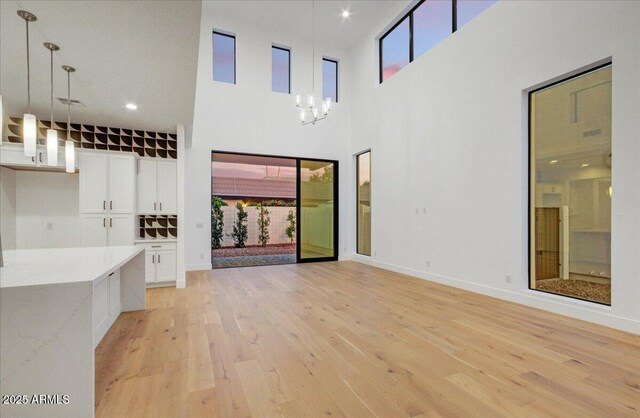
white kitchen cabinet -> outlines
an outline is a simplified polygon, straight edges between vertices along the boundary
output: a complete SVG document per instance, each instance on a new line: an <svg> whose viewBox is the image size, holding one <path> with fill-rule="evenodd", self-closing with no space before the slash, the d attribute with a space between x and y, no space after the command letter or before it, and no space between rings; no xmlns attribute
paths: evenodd
<svg viewBox="0 0 640 418"><path fill-rule="evenodd" d="M113 246L132 245L134 238L135 224L134 215L109 214L108 221L108 245Z"/></svg>
<svg viewBox="0 0 640 418"><path fill-rule="evenodd" d="M136 166L135 157L131 155L109 155L109 211L113 214L135 214L136 183Z"/></svg>
<svg viewBox="0 0 640 418"><path fill-rule="evenodd" d="M37 168L46 168L52 170L64 171L66 167L66 162L64 148L60 147L58 149L58 164L55 166L49 166L47 163L47 154L46 147L42 146L38 146L36 152L36 156L24 156L24 148L22 144L4 143L0 146L0 165L12 167ZM77 158L76 160L76 169L77 167Z"/></svg>
<svg viewBox="0 0 640 418"><path fill-rule="evenodd" d="M85 214L90 213L107 213L108 209L108 189L109 185L108 178L108 155L104 154L83 152L81 155L80 172L80 212Z"/></svg>
<svg viewBox="0 0 640 418"><path fill-rule="evenodd" d="M169 282L175 282L177 275L177 267L176 242L138 242L136 246L143 246L145 249L145 278L147 283L151 284Z"/></svg>
<svg viewBox="0 0 640 418"><path fill-rule="evenodd" d="M139 160L137 188L138 188L138 213L143 214L164 214L175 215L177 212L177 166L175 161L170 161L154 159L147 159L143 158Z"/></svg>
<svg viewBox="0 0 640 418"><path fill-rule="evenodd" d="M82 218L81 228L82 244L85 247L90 247L107 246L108 244L107 216L103 214L84 214Z"/></svg>
<svg viewBox="0 0 640 418"><path fill-rule="evenodd" d="M135 214L135 190L136 186L135 155L114 155L106 153L90 152L82 152L81 156L80 173L80 193L81 197L80 208L81 213L102 213Z"/></svg>
<svg viewBox="0 0 640 418"><path fill-rule="evenodd" d="M177 163L174 161L157 161L157 184L158 210L160 214L177 214Z"/></svg>
<svg viewBox="0 0 640 418"><path fill-rule="evenodd" d="M155 161L148 159L139 159L138 164L137 184L138 202L138 213L145 214L153 214L157 213L157 178L156 169L157 165Z"/></svg>

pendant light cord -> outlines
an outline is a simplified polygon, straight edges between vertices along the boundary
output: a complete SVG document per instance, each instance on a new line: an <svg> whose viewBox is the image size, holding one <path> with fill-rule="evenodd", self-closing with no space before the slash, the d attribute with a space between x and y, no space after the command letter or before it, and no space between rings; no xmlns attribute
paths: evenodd
<svg viewBox="0 0 640 418"><path fill-rule="evenodd" d="M312 0L312 40L313 44L312 49L313 53L312 54L312 96L316 95L315 94L315 0Z"/></svg>
<svg viewBox="0 0 640 418"><path fill-rule="evenodd" d="M30 61L29 38L29 20L25 19L26 25L26 39L27 61L27 78L28 106L28 114L31 114L31 105L30 82Z"/></svg>
<svg viewBox="0 0 640 418"><path fill-rule="evenodd" d="M70 130L70 125L71 121L70 116L70 109L71 105L70 94L70 73L71 72L67 71L68 83L68 113L67 132L67 140L71 141Z"/></svg>
<svg viewBox="0 0 640 418"><path fill-rule="evenodd" d="M54 79L53 72L53 50L50 50L51 75L50 77L51 81L50 86L51 84L50 97L50 122L51 126L50 129L54 129L53 108L53 83Z"/></svg>

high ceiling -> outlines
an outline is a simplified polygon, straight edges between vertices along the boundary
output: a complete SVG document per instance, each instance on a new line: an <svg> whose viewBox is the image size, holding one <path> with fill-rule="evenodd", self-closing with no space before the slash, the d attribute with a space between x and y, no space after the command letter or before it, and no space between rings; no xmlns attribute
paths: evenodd
<svg viewBox="0 0 640 418"><path fill-rule="evenodd" d="M34 13L39 19L30 25L32 112L39 118L49 120L49 84L50 72L49 51L43 47L43 42L54 42L62 48L54 56L54 96L66 97L66 75L59 66L67 63L78 70L72 76L72 98L80 100L85 106L72 108L74 122L156 131L175 132L176 124L184 124L189 130L193 119L201 6L201 1L178 0L172 1L27 1L1 0L0 5L0 86L5 116L20 116L27 110L25 23L15 12L22 9ZM319 0L315 2L317 42L349 48L393 8L410 0L349 1L343 0ZM311 39L311 1L299 0L236 1L217 1L216 8L238 20L251 22L258 27L277 27L291 36ZM55 120L66 120L66 107L55 101ZM347 20L340 17L342 10L349 10L352 14ZM128 102L139 106L134 112L124 108Z"/></svg>
<svg viewBox="0 0 640 418"><path fill-rule="evenodd" d="M398 7L398 4L409 4L410 0L316 0L315 4L316 26L316 40L326 45L339 45L345 48L351 47L359 40L379 21L384 18L392 7ZM312 39L312 0L216 0L216 9L227 15L237 16L238 20L253 22L258 26L278 27L283 31L299 38ZM349 18L343 19L340 14L347 9L350 13Z"/></svg>
<svg viewBox="0 0 640 418"><path fill-rule="evenodd" d="M54 56L54 96L66 97L67 86L66 73L59 67L65 63L76 68L77 72L72 75L72 98L81 100L85 107L72 107L73 121L100 125L170 132L175 132L178 122L190 127L193 117L201 3L196 1L0 1L0 89L6 116L22 115L27 109L25 22L15 13L22 8L36 15L38 20L30 25L32 111L40 118L49 120L50 66L49 51L44 48L43 42L53 42L62 48ZM66 120L66 107L55 102L55 120ZM130 102L137 104L137 111L126 110L125 105Z"/></svg>

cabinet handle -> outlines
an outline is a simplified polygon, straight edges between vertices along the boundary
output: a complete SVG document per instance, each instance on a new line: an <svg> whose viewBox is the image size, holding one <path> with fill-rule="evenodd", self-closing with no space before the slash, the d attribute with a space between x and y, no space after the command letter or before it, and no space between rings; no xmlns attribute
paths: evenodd
<svg viewBox="0 0 640 418"><path fill-rule="evenodd" d="M43 163L42 158L42 153L41 151L38 155L39 162L42 163Z"/></svg>
<svg viewBox="0 0 640 418"><path fill-rule="evenodd" d="M115 271L111 273L108 275L110 277L114 275Z"/></svg>
<svg viewBox="0 0 640 418"><path fill-rule="evenodd" d="M162 211L162 201L161 203L160 201L159 206L160 211Z"/></svg>
<svg viewBox="0 0 640 418"><path fill-rule="evenodd" d="M161 255L159 253L158 255L158 263L162 262L161 261L161 257L160 259Z"/></svg>
<svg viewBox="0 0 640 418"><path fill-rule="evenodd" d="M110 201L110 210L114 209L112 207L112 201Z"/></svg>
<svg viewBox="0 0 640 418"><path fill-rule="evenodd" d="M103 218L103 227L106 227L106 218Z"/></svg>
<svg viewBox="0 0 640 418"><path fill-rule="evenodd" d="M36 156L32 156L31 159L34 164L36 162L35 157Z"/></svg>
<svg viewBox="0 0 640 418"><path fill-rule="evenodd" d="M157 204L158 203L154 202L154 212L157 208Z"/></svg>
<svg viewBox="0 0 640 418"><path fill-rule="evenodd" d="M150 247L155 248L161 248L161 245L153 245Z"/></svg>
<svg viewBox="0 0 640 418"><path fill-rule="evenodd" d="M113 227L112 222L113 218L110 218L110 227Z"/></svg>
<svg viewBox="0 0 640 418"><path fill-rule="evenodd" d="M155 264L155 255L152 255L152 263Z"/></svg>
<svg viewBox="0 0 640 418"><path fill-rule="evenodd" d="M103 210L106 210L106 200L103 200Z"/></svg>

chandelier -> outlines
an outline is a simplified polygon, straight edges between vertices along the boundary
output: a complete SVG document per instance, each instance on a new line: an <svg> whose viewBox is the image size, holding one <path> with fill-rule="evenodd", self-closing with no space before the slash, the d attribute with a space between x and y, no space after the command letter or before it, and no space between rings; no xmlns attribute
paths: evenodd
<svg viewBox="0 0 640 418"><path fill-rule="evenodd" d="M298 109L300 121L302 125L315 124L316 122L327 118L328 115L331 110L331 98L326 98L325 100L321 100L319 107L314 97L315 85L315 0L312 0L312 34L313 42L312 46L313 50L312 61L312 92L307 97L306 104L302 104L300 94L296 94L296 108Z"/></svg>

